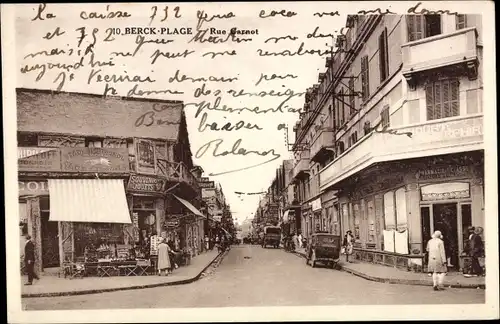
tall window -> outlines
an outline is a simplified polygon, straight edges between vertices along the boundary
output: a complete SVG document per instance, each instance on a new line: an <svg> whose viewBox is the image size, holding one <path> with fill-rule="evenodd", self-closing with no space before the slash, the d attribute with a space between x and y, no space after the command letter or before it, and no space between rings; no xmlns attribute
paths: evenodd
<svg viewBox="0 0 500 324"><path fill-rule="evenodd" d="M449 117L459 116L459 83L457 79L452 79L450 80L441 80L427 84L425 88L426 94L427 120L431 120Z"/></svg>
<svg viewBox="0 0 500 324"><path fill-rule="evenodd" d="M370 96L369 89L369 71L368 56L366 55L362 57L361 62L361 71L362 91L362 97L363 101L366 101L369 97Z"/></svg>
<svg viewBox="0 0 500 324"><path fill-rule="evenodd" d="M441 34L441 15L406 15L407 24L408 32L408 41L413 41Z"/></svg>
<svg viewBox="0 0 500 324"><path fill-rule="evenodd" d="M463 29L467 27L467 19L466 15L462 14L460 14L455 16L456 20L456 30L458 30Z"/></svg>
<svg viewBox="0 0 500 324"><path fill-rule="evenodd" d="M390 126L390 119L389 110L389 106L385 106L381 113L381 126L382 128L386 128Z"/></svg>
<svg viewBox="0 0 500 324"><path fill-rule="evenodd" d="M341 124L342 126L345 122L346 121L344 99L345 99L344 94L344 89L340 89L340 93L339 108L341 112Z"/></svg>
<svg viewBox="0 0 500 324"><path fill-rule="evenodd" d="M355 102L355 93L354 82L354 78L351 77L349 80L349 96L350 112L350 116L354 115L356 113Z"/></svg>
<svg viewBox="0 0 500 324"><path fill-rule="evenodd" d="M388 47L388 41L387 28L384 28L384 31L380 34L379 39L379 58L380 78L380 82L382 82L388 78L389 76L389 70Z"/></svg>
<svg viewBox="0 0 500 324"><path fill-rule="evenodd" d="M331 127L336 127L335 122L335 114L333 110L333 105L329 105L328 112L329 110L329 119L330 121L328 126Z"/></svg>

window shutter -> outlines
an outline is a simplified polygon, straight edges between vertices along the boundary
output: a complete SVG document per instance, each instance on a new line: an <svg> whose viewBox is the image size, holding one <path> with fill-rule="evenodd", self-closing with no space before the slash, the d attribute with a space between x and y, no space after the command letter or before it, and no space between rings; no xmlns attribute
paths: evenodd
<svg viewBox="0 0 500 324"><path fill-rule="evenodd" d="M388 69L389 64L388 59L388 48L387 33L387 29L386 27L379 37L379 60L380 78L380 82L382 82L389 76Z"/></svg>
<svg viewBox="0 0 500 324"><path fill-rule="evenodd" d="M427 116L427 120L431 120L435 119L434 114L434 92L433 85L434 84L430 83L426 85L426 104Z"/></svg>
<svg viewBox="0 0 500 324"><path fill-rule="evenodd" d="M451 116L459 116L460 114L459 101L459 81L457 80L453 80L450 82L451 98L451 104L450 102L451 110Z"/></svg>
<svg viewBox="0 0 500 324"><path fill-rule="evenodd" d="M435 104L434 109L434 119L438 119L442 118L442 108L443 104L442 87L440 82L436 82L434 85L434 100Z"/></svg>
<svg viewBox="0 0 500 324"><path fill-rule="evenodd" d="M362 86L361 84L362 90L362 97L363 101L365 101L367 97L365 89L366 87L365 68L366 70L364 57L362 57L361 62L361 80Z"/></svg>
<svg viewBox="0 0 500 324"><path fill-rule="evenodd" d="M408 41L413 41L418 40L423 38L424 34L424 19L425 19L424 15L408 15L406 16L408 35Z"/></svg>
<svg viewBox="0 0 500 324"><path fill-rule="evenodd" d="M351 115L355 114L356 110L355 105L355 94L354 83L354 79L352 78L350 79L349 80L349 90L350 98L349 96L350 106L350 113Z"/></svg>
<svg viewBox="0 0 500 324"><path fill-rule="evenodd" d="M384 62L386 69L386 77L388 77L390 73L389 72L389 56L388 39L388 35L387 28L384 28L384 54L385 52L384 58Z"/></svg>
<svg viewBox="0 0 500 324"><path fill-rule="evenodd" d="M463 14L458 14L460 15L456 15L456 30L458 30L463 29L467 27L467 16Z"/></svg>
<svg viewBox="0 0 500 324"><path fill-rule="evenodd" d="M361 64L362 88L363 101L367 100L369 96L369 74L368 57L366 54L363 58L362 56Z"/></svg>
<svg viewBox="0 0 500 324"><path fill-rule="evenodd" d="M383 43L384 43L384 33L382 32L379 36L378 44L379 56L379 66L380 78L380 82L382 82L385 78L385 64L384 53L385 47Z"/></svg>
<svg viewBox="0 0 500 324"><path fill-rule="evenodd" d="M442 86L443 100L442 105L443 113L443 117L450 117L451 115L451 108L450 103L451 105L451 99L450 84L448 80L442 82Z"/></svg>

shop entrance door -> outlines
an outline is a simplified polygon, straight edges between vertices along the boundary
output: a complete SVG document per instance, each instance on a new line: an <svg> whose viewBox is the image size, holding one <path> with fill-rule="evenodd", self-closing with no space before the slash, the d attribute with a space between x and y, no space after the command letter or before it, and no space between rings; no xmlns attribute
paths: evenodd
<svg viewBox="0 0 500 324"><path fill-rule="evenodd" d="M59 233L58 226L58 222L53 221L49 221L49 212L41 212L41 226L42 248L42 268L58 267L60 266L59 253L59 244L58 237Z"/></svg>
<svg viewBox="0 0 500 324"><path fill-rule="evenodd" d="M433 231L439 230L443 235L443 239L445 246L445 250L447 258L451 258L450 262L453 266L449 268L457 270L459 269L459 257L458 234L458 203L444 203L442 204L433 204L432 208L433 220Z"/></svg>

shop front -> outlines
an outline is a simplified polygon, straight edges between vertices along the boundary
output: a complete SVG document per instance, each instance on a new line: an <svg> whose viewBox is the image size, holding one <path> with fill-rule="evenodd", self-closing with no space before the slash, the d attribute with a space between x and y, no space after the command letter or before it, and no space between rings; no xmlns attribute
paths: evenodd
<svg viewBox="0 0 500 324"><path fill-rule="evenodd" d="M202 250L204 231L203 227L204 225L203 221L206 219L205 215L196 207L190 202L176 195L172 194L172 195L177 202L181 204L183 212L180 220L181 238L181 249L186 249L187 253L189 253L191 257L198 255Z"/></svg>
<svg viewBox="0 0 500 324"><path fill-rule="evenodd" d="M321 197L318 197L310 202L311 208L311 216L312 220L311 225L311 234L316 232L325 231L326 229L326 222L323 217L322 208Z"/></svg>
<svg viewBox="0 0 500 324"><path fill-rule="evenodd" d="M458 270L463 268L462 254L467 243L467 234L466 230L468 226L484 226L483 163L483 153L479 151L466 153L435 156L381 164L370 167L339 183L339 208L343 231L351 229L355 237L354 254L357 259L420 271L425 269L424 255L427 242L435 230L439 230L443 233L447 254L450 258L451 270Z"/></svg>
<svg viewBox="0 0 500 324"><path fill-rule="evenodd" d="M122 224L131 223L125 196L124 180L128 175L128 149L78 148L22 148L18 149L20 212L25 214L20 217L26 220L27 233L31 235L35 245L35 270L41 272L44 268L61 267L65 262L74 261L76 257L84 255L85 247L90 244L85 236L79 234L89 227L108 227L102 233L94 229L87 231L96 234L102 244L107 246L111 244L109 240L118 240L116 235Z"/></svg>
<svg viewBox="0 0 500 324"><path fill-rule="evenodd" d="M165 194L167 183L165 179L155 176L151 176L132 174L129 179L127 185L127 199L131 215L132 223L125 228L126 240L134 244L136 252L140 254L140 256L145 258L156 257L156 250L155 245L161 236L162 232L161 225L165 218Z"/></svg>

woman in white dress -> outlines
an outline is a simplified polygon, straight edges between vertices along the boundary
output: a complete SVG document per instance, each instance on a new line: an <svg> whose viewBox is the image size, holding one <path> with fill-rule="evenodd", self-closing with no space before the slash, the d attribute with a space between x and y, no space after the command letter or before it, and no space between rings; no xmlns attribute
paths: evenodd
<svg viewBox="0 0 500 324"><path fill-rule="evenodd" d="M170 249L170 248L167 243L166 245L166 240L162 238L160 241L158 245L158 274L161 276L163 273L164 275L167 270L167 276L171 268L171 263L169 255Z"/></svg>
<svg viewBox="0 0 500 324"><path fill-rule="evenodd" d="M443 287L444 278L446 274L447 270L447 259L446 257L444 243L442 239L442 233L436 230L431 239L427 242L428 262L428 272L432 273L433 285L433 289L436 291L445 289Z"/></svg>

